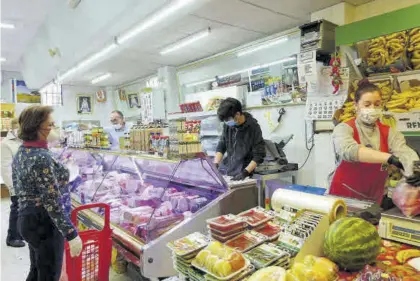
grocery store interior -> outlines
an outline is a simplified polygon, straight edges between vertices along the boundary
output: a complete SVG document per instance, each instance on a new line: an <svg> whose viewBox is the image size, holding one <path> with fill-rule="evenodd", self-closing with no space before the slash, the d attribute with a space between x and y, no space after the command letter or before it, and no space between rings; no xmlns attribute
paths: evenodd
<svg viewBox="0 0 420 281"><path fill-rule="evenodd" d="M420 281L420 0L65 0L1 0L1 280L102 281L112 280L225 281L229 280L266 281L352 281L377 280Z"/></svg>

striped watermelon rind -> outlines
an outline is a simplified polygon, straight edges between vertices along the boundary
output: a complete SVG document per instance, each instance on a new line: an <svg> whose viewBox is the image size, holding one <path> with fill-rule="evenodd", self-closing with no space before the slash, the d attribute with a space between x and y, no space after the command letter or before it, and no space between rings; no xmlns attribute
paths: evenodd
<svg viewBox="0 0 420 281"><path fill-rule="evenodd" d="M336 221L331 225L325 234L324 247L324 252L325 256L345 270L355 271L360 270L366 265L374 262L380 251L381 244L381 240L375 227L363 219L353 217L351 218L343 218Z"/></svg>

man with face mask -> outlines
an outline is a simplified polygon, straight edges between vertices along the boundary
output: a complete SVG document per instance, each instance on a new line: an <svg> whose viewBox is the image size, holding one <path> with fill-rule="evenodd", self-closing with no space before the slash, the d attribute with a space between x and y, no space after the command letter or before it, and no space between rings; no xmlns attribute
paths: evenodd
<svg viewBox="0 0 420 281"><path fill-rule="evenodd" d="M223 132L218 144L214 161L217 168L222 161L225 152L228 156L224 159L223 164L227 169L227 173L235 181L243 180L251 175L257 166L263 162L266 153L264 140L262 136L262 132L257 120L253 118L251 114L242 112L242 106L240 102L233 98L226 98L220 105L218 111L218 116L220 121L224 122L223 128Z"/></svg>
<svg viewBox="0 0 420 281"><path fill-rule="evenodd" d="M15 190L13 186L11 166L14 156L18 150L22 143L22 142L18 137L18 119L13 119L11 122L11 129L8 133L5 139L2 140L1 145L1 175L3 179L4 183L7 187L9 191L11 201L9 221L9 227L7 236L6 240L6 244L11 247L24 247L25 245L18 231L17 225L18 215L18 198L16 194Z"/></svg>
<svg viewBox="0 0 420 281"><path fill-rule="evenodd" d="M111 145L111 149L114 150L119 150L119 141L121 137L124 137L125 133L129 132L130 127L126 123L124 119L124 116L122 112L117 110L113 110L115 111L111 112L110 119L112 126L105 129L109 136L109 140Z"/></svg>
<svg viewBox="0 0 420 281"><path fill-rule="evenodd" d="M362 82L355 94L355 107L357 114L356 118L336 126L332 136L337 163L337 167L332 178L329 194L363 200L375 201L380 205L384 199L388 201L388 198L384 197L385 191L385 183L388 176L387 165L391 165L402 171L405 175L410 176L413 172L413 165L419 158L416 152L407 145L404 136L398 131L383 124L379 121L382 114L382 109L381 90L376 86L368 82Z"/></svg>

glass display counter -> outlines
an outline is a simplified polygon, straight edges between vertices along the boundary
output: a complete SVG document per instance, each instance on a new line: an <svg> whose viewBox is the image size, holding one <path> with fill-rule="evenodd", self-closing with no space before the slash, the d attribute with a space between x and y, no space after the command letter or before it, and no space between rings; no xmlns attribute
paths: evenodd
<svg viewBox="0 0 420 281"><path fill-rule="evenodd" d="M187 233L206 230L206 219L228 213L237 213L257 205L257 192L255 183L236 186L232 189L221 175L206 158L198 158L186 160L171 160L149 156L142 156L116 153L108 151L65 148L67 149L53 149L53 152L60 161L66 164L71 163L76 164L78 175L71 188L73 206L99 202L109 204L111 208L111 219L113 231L114 244L127 260L140 267L142 275L148 278L153 278L170 276L174 273L170 257L165 250L166 243L174 240ZM102 220L102 210L81 212L80 221L88 227L101 228Z"/></svg>

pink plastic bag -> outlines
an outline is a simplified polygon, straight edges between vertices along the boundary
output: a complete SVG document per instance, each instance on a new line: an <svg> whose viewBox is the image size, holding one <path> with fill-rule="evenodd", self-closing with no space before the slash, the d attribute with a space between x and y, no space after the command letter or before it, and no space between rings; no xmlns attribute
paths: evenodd
<svg viewBox="0 0 420 281"><path fill-rule="evenodd" d="M66 256L64 251L63 257L63 261L61 275L59 281L69 281L69 280L66 270Z"/></svg>
<svg viewBox="0 0 420 281"><path fill-rule="evenodd" d="M403 183L398 184L393 194L392 198L394 203L401 211L405 216L409 217L413 217L420 214L420 187L415 187L407 183L403 182Z"/></svg>

